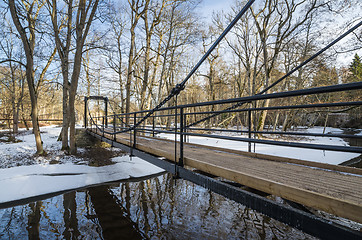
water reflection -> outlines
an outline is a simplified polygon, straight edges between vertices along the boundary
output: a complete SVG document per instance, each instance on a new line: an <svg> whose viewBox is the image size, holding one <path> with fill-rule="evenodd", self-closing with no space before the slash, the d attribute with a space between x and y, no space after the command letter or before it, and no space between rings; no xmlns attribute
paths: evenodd
<svg viewBox="0 0 362 240"><path fill-rule="evenodd" d="M30 210L28 216L28 224L26 230L27 228L28 234L28 238L32 240L35 239L39 239L39 231L40 213L40 209L42 205L42 201L39 201L35 203L30 203L29 206Z"/></svg>
<svg viewBox="0 0 362 240"><path fill-rule="evenodd" d="M76 203L76 192L71 192L63 195L63 204L64 212L63 216L64 222L64 226L65 228L63 232L63 238L66 239L77 239L80 234L79 230L78 229L78 223L76 209L77 208Z"/></svg>
<svg viewBox="0 0 362 240"><path fill-rule="evenodd" d="M123 239L292 239L310 239L310 236L267 217L203 188L183 180L174 180L169 173L161 176L138 182L126 182L115 185L94 187L83 191L73 192L34 203L0 210L0 239Z"/></svg>
<svg viewBox="0 0 362 240"><path fill-rule="evenodd" d="M110 192L108 186L101 186L97 187L91 188L88 191L91 200L96 215L95 215L102 229L102 235L104 239L146 239L139 230L136 224L132 222L125 210L119 203L117 198Z"/></svg>

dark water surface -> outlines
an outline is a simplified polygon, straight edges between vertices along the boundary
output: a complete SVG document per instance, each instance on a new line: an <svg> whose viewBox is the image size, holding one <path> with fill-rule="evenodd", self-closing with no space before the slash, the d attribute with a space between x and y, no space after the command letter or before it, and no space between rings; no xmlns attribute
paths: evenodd
<svg viewBox="0 0 362 240"><path fill-rule="evenodd" d="M0 210L0 239L139 239L311 239L309 235L278 222L199 186L180 179L174 180L170 173L138 182L125 182L117 184L94 187L81 191L75 191L30 204Z"/></svg>
<svg viewBox="0 0 362 240"><path fill-rule="evenodd" d="M362 154L358 156L342 163L340 165L348 166L353 167L362 168ZM362 139L350 138L344 138L344 140L350 145L348 146L353 146L362 147ZM360 134L362 130L358 129L341 129L343 130L343 134L353 135Z"/></svg>

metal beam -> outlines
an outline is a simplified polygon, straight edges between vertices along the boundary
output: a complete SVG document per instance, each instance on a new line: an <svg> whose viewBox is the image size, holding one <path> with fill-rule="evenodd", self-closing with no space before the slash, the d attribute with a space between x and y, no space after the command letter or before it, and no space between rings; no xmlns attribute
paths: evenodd
<svg viewBox="0 0 362 240"><path fill-rule="evenodd" d="M90 96L86 98L89 98L87 99L96 100L103 100L107 99L108 101L108 98L103 96Z"/></svg>

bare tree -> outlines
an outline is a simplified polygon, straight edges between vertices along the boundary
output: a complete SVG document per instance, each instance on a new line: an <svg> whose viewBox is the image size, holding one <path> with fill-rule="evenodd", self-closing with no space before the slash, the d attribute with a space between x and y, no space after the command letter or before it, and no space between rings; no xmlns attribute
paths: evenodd
<svg viewBox="0 0 362 240"><path fill-rule="evenodd" d="M231 31L231 36L226 38L226 42L231 51L236 57L236 76L235 77L237 89L237 97L241 97L244 95L255 95L262 85L261 80L262 64L260 59L261 57L262 48L260 43L260 39L255 26L255 23L250 12L246 12ZM236 4L232 9L231 13L226 16L227 22L230 22L233 18L240 10L242 4ZM218 27L222 29L224 28L224 24L222 24L221 17L217 15L215 19ZM252 112L251 117L251 128L254 128L254 120L256 117L257 112ZM256 102L250 104L250 107L256 107Z"/></svg>
<svg viewBox="0 0 362 240"><path fill-rule="evenodd" d="M266 0L259 10L251 8L252 13L260 39L262 48L262 53L264 81L264 88L268 87L271 82L271 74L276 65L280 53L285 45L291 38L311 17L320 8L326 5L326 3L321 3L317 0L304 0L297 3L289 0ZM258 122L258 130L262 130L266 119L267 111L263 110ZM264 107L268 107L270 101L269 99L264 101ZM298 13L302 17L297 17ZM301 15L299 11L303 11Z"/></svg>
<svg viewBox="0 0 362 240"><path fill-rule="evenodd" d="M149 82L150 63L151 41L154 31L155 27L160 24L163 11L167 2L166 0L162 0L162 1L153 5L147 7L142 17L144 21L144 27L145 31L146 43L144 49L144 70L143 68L144 73L142 81L142 87L140 95L140 109L143 110L147 102L145 97Z"/></svg>
<svg viewBox="0 0 362 240"><path fill-rule="evenodd" d="M61 60L61 64L63 79L63 118L62 141L62 149L68 149L68 126L69 128L69 139L70 153L75 154L77 150L75 142L75 99L77 91L81 67L83 48L98 6L99 0L90 1L80 0L79 2L65 1L66 9L65 17L58 20L58 15L61 15L59 8L57 6L57 0L47 0L48 9L50 13L54 32L54 37L58 54ZM75 52L73 56L73 67L71 77L69 72L70 64L70 49L72 45L73 31L75 32L75 41L74 46ZM75 19L73 19L73 12L76 9ZM65 33L63 38L63 28Z"/></svg>
<svg viewBox="0 0 362 240"><path fill-rule="evenodd" d="M197 5L197 3L189 1L173 1L172 4L167 5L160 25L157 29L157 34L162 42L161 52L162 60L160 73L158 79L157 102L160 102L163 96L169 93L174 86L175 82L174 81L177 75L177 69L181 70L184 66L186 60L184 55L189 47L199 39L200 33L198 29L196 29L197 25L197 17L194 12Z"/></svg>
<svg viewBox="0 0 362 240"><path fill-rule="evenodd" d="M9 3L10 12L15 26L19 34L22 41L26 57L26 77L28 85L30 95L31 103L31 113L33 129L36 145L38 155L46 154L43 148L42 143L38 121L38 100L35 83L34 74L34 52L36 39L35 38L35 29L36 21L39 15L40 10L43 6L43 2L34 1L30 3L25 2L16 4L14 0L9 0L8 5ZM26 17L26 22L25 22L27 26L23 26L20 19L24 13L20 13L20 9L24 9Z"/></svg>
<svg viewBox="0 0 362 240"><path fill-rule="evenodd" d="M126 113L129 113L130 111L131 86L133 70L135 70L133 68L135 61L135 45L136 35L135 30L140 18L142 17L147 10L150 2L150 0L128 0L129 5L131 9L131 22L130 33L131 35L129 52L128 57L127 77L126 82L126 108L125 106ZM127 117L126 121L127 125L129 123L129 119Z"/></svg>
<svg viewBox="0 0 362 240"><path fill-rule="evenodd" d="M117 74L117 84L119 88L121 107L122 114L125 110L125 102L126 100L124 96L124 88L123 75L125 71L122 60L123 60L124 48L123 37L126 25L125 15L119 14L120 11L125 11L124 6L117 8L113 5L109 6L111 8L107 17L107 19L110 25L110 37L106 54L107 58L107 63L110 68Z"/></svg>
<svg viewBox="0 0 362 240"><path fill-rule="evenodd" d="M16 38L11 24L5 24L1 26L1 33L2 41L0 41L0 49L4 56L5 60L0 61L0 63L7 63L6 67L3 67L0 74L0 84L6 91L5 95L9 94L10 103L12 111L13 125L13 133L18 133L19 124L19 118L20 108L23 101L24 96L25 80L25 72L21 70L25 65L20 61L16 61L16 55L21 56L21 53L16 51L15 45L20 43L17 40L21 41L17 38ZM3 105L7 104L6 101L2 101Z"/></svg>

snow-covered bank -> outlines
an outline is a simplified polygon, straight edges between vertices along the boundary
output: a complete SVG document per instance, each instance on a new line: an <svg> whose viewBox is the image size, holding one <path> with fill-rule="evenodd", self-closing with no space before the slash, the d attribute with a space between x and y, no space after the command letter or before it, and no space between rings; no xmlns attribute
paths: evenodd
<svg viewBox="0 0 362 240"><path fill-rule="evenodd" d="M118 162L116 164L100 167L94 167L83 165L76 165L72 163L58 164L44 164L9 168L5 169L0 169L0 187L2 191L0 195L0 203L27 198L39 195L66 190L85 187L91 185L136 177L142 177L159 173L163 170L153 165L138 158L134 157L131 160L129 156L115 157L111 160Z"/></svg>
<svg viewBox="0 0 362 240"><path fill-rule="evenodd" d="M142 177L163 172L163 169L157 167L137 157L121 156L115 157L111 159L114 164L100 167L95 167L84 165L85 160L79 157L66 155L60 150L61 146L61 142L56 141L60 131L60 127L41 127L44 149L50 154L46 157L35 157L34 154L36 150L34 136L28 132L22 134L16 137L23 142L15 143L0 143L0 188L2 191L0 195L0 203L22 199L50 193L89 186L91 185L137 177ZM55 160L59 164L49 164ZM17 166L19 165L30 165L28 166ZM78 150L85 151L83 148Z"/></svg>
<svg viewBox="0 0 362 240"><path fill-rule="evenodd" d="M289 147L261 144L255 144L255 152L265 154L276 156L286 157L317 162L333 164L339 164L359 156L361 154L352 153L329 151L307 149L301 148ZM189 136L189 142L192 143L224 148L243 151L248 151L248 142L239 142L227 140L203 137ZM348 144L343 138L317 137L309 137L311 136L298 139L298 141L294 140L294 142L318 144L342 146L348 146ZM323 127L314 127L307 129L302 129L299 131L305 131L311 133L323 133ZM341 134L343 132L341 129L326 127L325 133ZM174 134L162 134L158 135L163 138L174 140ZM215 134L219 135L240 136L240 135L216 132ZM252 144L252 152L254 149L254 144ZM361 130L358 134L361 134ZM245 135L240 137L246 137ZM287 141L293 141L292 139Z"/></svg>
<svg viewBox="0 0 362 240"><path fill-rule="evenodd" d="M19 130L22 132L15 137L22 142L15 143L0 143L0 168L3 168L19 166L30 165L42 162L45 163L46 159L43 157L35 157L36 148L34 136L31 132L31 130L27 131L24 129ZM49 126L47 127L41 127L41 135L44 149L51 155L53 156L55 160L63 162L71 162L75 158L72 156L66 156L63 152L59 151L61 148L61 142L57 141L57 139L60 133L61 127Z"/></svg>

